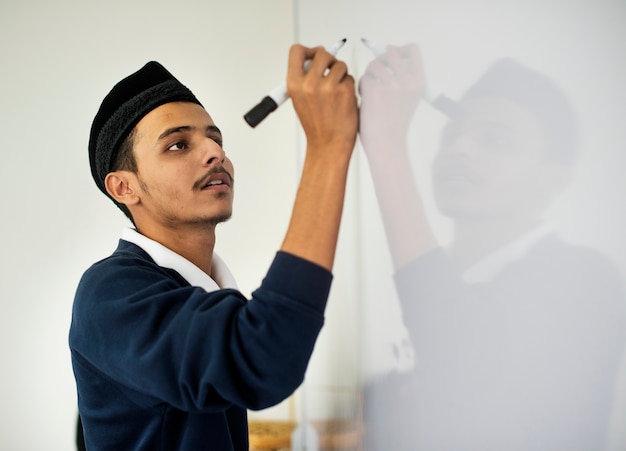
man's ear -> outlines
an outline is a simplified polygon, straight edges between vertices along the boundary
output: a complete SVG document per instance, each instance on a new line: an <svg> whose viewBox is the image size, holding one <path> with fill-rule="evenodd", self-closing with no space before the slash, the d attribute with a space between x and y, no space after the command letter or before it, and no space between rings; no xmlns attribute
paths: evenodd
<svg viewBox="0 0 626 451"><path fill-rule="evenodd" d="M130 171L115 171L107 174L104 181L106 189L109 194L116 202L127 205L127 206L135 204L139 202L139 198L138 194L134 188L136 184L136 177Z"/></svg>

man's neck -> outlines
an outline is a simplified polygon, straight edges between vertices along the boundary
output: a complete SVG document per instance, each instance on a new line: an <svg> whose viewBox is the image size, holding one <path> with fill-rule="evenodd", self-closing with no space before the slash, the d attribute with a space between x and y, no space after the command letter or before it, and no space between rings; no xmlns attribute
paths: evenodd
<svg viewBox="0 0 626 451"><path fill-rule="evenodd" d="M208 275L211 276L212 262L213 253L215 242L215 226L209 226L167 227L153 227L137 224L137 231L143 235L159 243L190 261Z"/></svg>
<svg viewBox="0 0 626 451"><path fill-rule="evenodd" d="M498 249L510 243L517 238L538 227L542 223L538 218L501 218L497 220L464 219L455 221L455 236L449 247L450 254L460 269L465 269Z"/></svg>

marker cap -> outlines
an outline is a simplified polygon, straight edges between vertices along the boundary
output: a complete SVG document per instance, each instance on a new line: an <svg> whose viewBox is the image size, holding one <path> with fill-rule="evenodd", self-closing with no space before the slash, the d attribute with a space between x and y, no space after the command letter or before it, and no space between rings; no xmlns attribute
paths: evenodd
<svg viewBox="0 0 626 451"><path fill-rule="evenodd" d="M267 96L247 113L244 116L245 121L252 127L256 126L272 112L277 109L277 103L269 96Z"/></svg>

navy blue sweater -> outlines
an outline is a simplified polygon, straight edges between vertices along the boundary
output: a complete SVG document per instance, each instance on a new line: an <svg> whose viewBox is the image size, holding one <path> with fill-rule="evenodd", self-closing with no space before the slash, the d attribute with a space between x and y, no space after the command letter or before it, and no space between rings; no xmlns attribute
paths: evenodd
<svg viewBox="0 0 626 451"><path fill-rule="evenodd" d="M226 289L208 293L202 288L190 286L176 271L160 267L139 247L121 239L117 250L109 257L93 265L82 277L75 297L69 339L87 450L248 450L246 409L263 409L286 399L301 383L322 322L332 276L327 270L290 254L278 252L260 288L254 291L250 302L236 290Z"/></svg>

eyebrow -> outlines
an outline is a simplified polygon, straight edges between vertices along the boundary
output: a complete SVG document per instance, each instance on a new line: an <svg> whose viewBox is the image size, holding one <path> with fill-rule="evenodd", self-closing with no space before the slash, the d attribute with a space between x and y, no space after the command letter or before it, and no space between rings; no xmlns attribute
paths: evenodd
<svg viewBox="0 0 626 451"><path fill-rule="evenodd" d="M198 127L185 125L186 126L177 126L166 129L163 133L160 134L157 140L159 141L164 139L173 134L181 132L189 132L197 130ZM221 130L217 126L213 125L208 125L205 130L208 134L209 132L213 133L217 133L222 136Z"/></svg>

